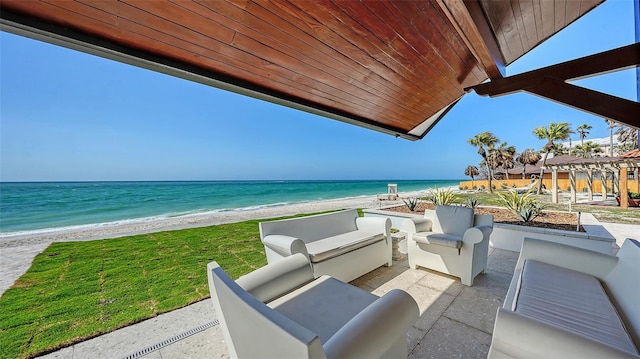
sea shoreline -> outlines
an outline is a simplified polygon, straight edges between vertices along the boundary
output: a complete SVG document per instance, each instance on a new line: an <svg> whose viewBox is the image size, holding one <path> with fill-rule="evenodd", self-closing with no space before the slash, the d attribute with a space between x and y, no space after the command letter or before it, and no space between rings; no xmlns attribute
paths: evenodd
<svg viewBox="0 0 640 359"><path fill-rule="evenodd" d="M394 201L380 201L373 195L327 200L322 200L262 207L251 209L232 210L193 214L173 217L161 217L139 221L135 220L100 224L96 225L46 229L42 230L0 234L0 248L60 242L97 240L157 232L193 228L258 219L266 219L291 215L354 208L378 208L387 204L396 203L402 204L402 200ZM422 197L428 195L429 189L400 193L400 197ZM458 190L455 186L442 188L445 189Z"/></svg>

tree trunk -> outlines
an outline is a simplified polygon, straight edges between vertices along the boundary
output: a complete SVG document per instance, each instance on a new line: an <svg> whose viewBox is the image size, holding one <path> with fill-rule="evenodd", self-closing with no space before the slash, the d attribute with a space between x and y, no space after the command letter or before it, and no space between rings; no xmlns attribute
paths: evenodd
<svg viewBox="0 0 640 359"><path fill-rule="evenodd" d="M526 163L524 164L523 165L522 179L525 179L526 171Z"/></svg>
<svg viewBox="0 0 640 359"><path fill-rule="evenodd" d="M544 156L542 164L540 170L539 181L538 185L537 194L540 195L542 190L542 182L544 171L544 166L546 165L546 161L549 153L551 151L547 151Z"/></svg>
<svg viewBox="0 0 640 359"><path fill-rule="evenodd" d="M493 193L492 178L493 180L493 172L490 166L488 165L487 164L488 176L488 189L490 193Z"/></svg>

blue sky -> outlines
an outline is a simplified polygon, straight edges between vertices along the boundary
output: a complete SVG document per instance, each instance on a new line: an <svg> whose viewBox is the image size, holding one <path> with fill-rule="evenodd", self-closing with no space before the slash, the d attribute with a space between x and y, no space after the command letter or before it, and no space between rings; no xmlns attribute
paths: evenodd
<svg viewBox="0 0 640 359"><path fill-rule="evenodd" d="M584 123L594 126L589 137L608 137L609 131L604 119L524 93L490 99L470 93L422 140L413 142L198 84L29 39L0 32L0 181L170 180L311 179L463 179L466 165L477 165L481 158L465 140L483 131L491 131L500 139L516 146L518 151L530 148L540 149L544 143L532 135L533 128L555 122L570 122L574 128ZM633 0L608 0L597 8L508 67L508 76L634 43ZM574 82L578 85L636 101L636 70L627 70Z"/></svg>

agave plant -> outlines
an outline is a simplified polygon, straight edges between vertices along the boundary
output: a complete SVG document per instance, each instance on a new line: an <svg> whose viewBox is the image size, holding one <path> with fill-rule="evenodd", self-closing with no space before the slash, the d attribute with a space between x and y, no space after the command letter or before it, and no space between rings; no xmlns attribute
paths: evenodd
<svg viewBox="0 0 640 359"><path fill-rule="evenodd" d="M418 203L418 198L406 198L408 199L403 199L403 201L410 211L414 212L416 208Z"/></svg>
<svg viewBox="0 0 640 359"><path fill-rule="evenodd" d="M467 202L466 207L470 208L475 210L475 209L478 205L479 204L479 200L477 198L473 197L469 197L467 200Z"/></svg>
<svg viewBox="0 0 640 359"><path fill-rule="evenodd" d="M519 194L515 191L511 191L499 192L498 195L504 203L504 205L525 222L530 222L535 218L542 214L543 205L531 196L533 193L534 188L533 187L523 194Z"/></svg>
<svg viewBox="0 0 640 359"><path fill-rule="evenodd" d="M429 190L430 198L434 205L439 206L449 205L453 204L457 197L452 190L448 189L440 189L436 188L435 190Z"/></svg>

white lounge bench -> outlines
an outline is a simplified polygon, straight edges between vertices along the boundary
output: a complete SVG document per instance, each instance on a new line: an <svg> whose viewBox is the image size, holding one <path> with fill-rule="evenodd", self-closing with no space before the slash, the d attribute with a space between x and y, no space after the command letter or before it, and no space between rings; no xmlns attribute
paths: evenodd
<svg viewBox="0 0 640 359"><path fill-rule="evenodd" d="M328 275L346 282L351 281L383 265L392 266L392 242L390 234L391 223L388 218L359 217L357 209L349 210L296 218L259 223L261 239L264 245L268 263L272 263L296 253L302 253L308 258L316 278L322 275Z"/></svg>
<svg viewBox="0 0 640 359"><path fill-rule="evenodd" d="M396 288L380 297L356 287L327 276L315 279L306 257L301 254L296 254L256 270L234 281L214 262L208 263L208 281L212 299L231 358L408 358L407 332L418 319L420 312L415 300L407 293Z"/></svg>
<svg viewBox="0 0 640 359"><path fill-rule="evenodd" d="M535 239L525 238L515 272L503 306L497 312L489 358L640 358L640 248L640 243L628 238L616 256L609 255L561 244Z"/></svg>

